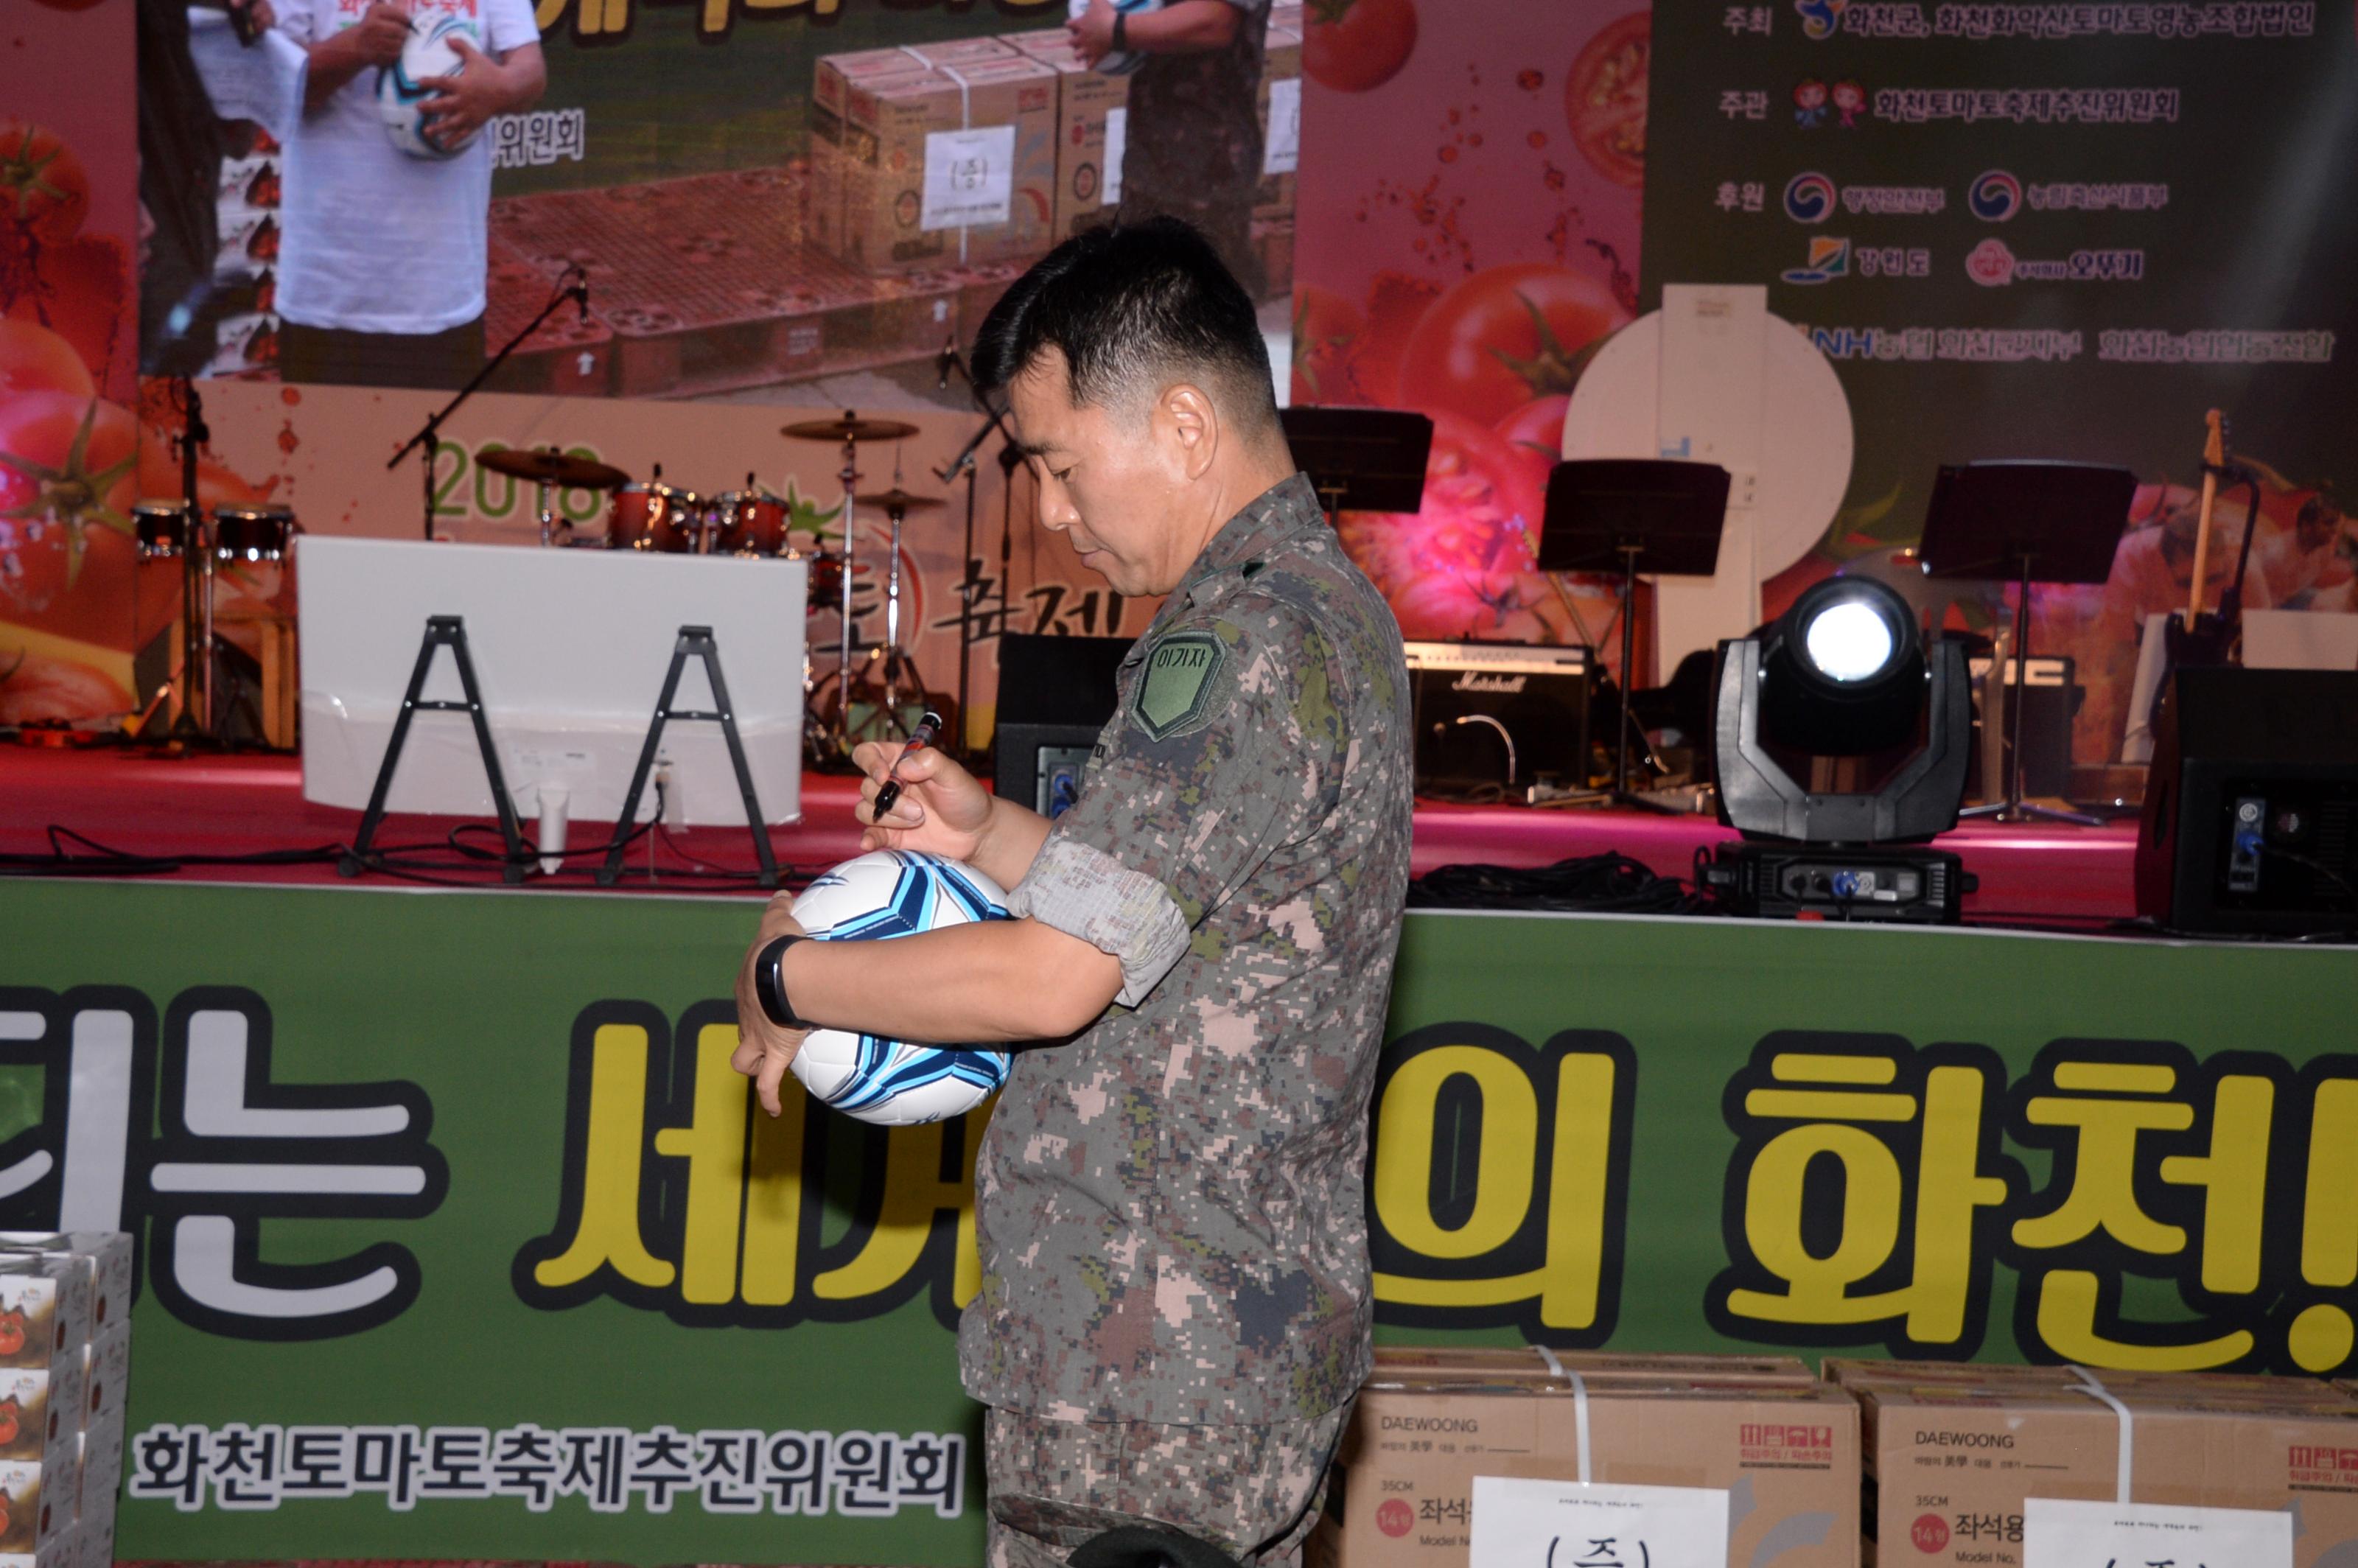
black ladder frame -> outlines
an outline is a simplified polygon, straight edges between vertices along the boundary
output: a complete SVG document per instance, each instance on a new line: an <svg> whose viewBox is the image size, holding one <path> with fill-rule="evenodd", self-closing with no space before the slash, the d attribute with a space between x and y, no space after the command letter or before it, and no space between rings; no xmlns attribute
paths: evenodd
<svg viewBox="0 0 2358 1568"><path fill-rule="evenodd" d="M779 874L724 680L713 631L709 626L680 626L667 673L659 695L643 749L597 880L600 886L612 887L620 879L637 810L654 762L665 726L673 719L719 723L731 761L760 868L755 881L764 890L779 887ZM703 660L716 710L676 710L672 706L686 662L692 655Z"/></svg>
<svg viewBox="0 0 2358 1568"><path fill-rule="evenodd" d="M527 853L489 728L469 649L461 616L428 616L418 654L355 841L337 862L340 876L355 878L366 871L370 847L384 816L386 799L413 719L418 711L463 711L470 714L506 849L503 880L519 885L525 876ZM450 649L464 696L461 701L422 698L422 692L438 649Z"/></svg>

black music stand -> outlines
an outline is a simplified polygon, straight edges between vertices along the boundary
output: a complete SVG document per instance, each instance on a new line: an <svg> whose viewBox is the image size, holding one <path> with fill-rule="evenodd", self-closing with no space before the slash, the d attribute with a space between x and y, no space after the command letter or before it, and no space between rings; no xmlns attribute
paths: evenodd
<svg viewBox="0 0 2358 1568"><path fill-rule="evenodd" d="M2040 460L1980 461L1939 469L1919 551L1927 578L2014 580L2017 591L2006 743L2010 751L2006 799L1960 812L1961 817L1987 816L2004 822L2050 820L2099 827L2102 817L2025 802L2022 736L2023 692L2028 660L2029 595L2031 584L2101 584L2108 579L2135 495L2136 475L2126 468Z"/></svg>
<svg viewBox="0 0 2358 1568"><path fill-rule="evenodd" d="M1634 654L1634 587L1639 571L1654 575L1712 576L1715 571L1730 484L1729 472L1717 464L1666 460L1589 459L1559 462L1550 475L1536 565L1545 572L1615 573L1621 578L1619 704L1615 772L1608 797L1635 804L1628 784Z"/></svg>
<svg viewBox="0 0 2358 1568"><path fill-rule="evenodd" d="M1331 527L1341 510L1414 514L1420 511L1433 426L1427 416L1401 410L1303 406L1281 409L1280 416L1296 465L1309 474L1323 501Z"/></svg>

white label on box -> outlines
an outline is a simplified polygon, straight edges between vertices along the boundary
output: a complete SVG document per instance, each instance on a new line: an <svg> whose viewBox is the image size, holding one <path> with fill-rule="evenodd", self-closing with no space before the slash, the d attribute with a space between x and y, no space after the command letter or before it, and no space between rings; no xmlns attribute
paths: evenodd
<svg viewBox="0 0 2358 1568"><path fill-rule="evenodd" d="M1107 112L1103 160L1104 164L1100 200L1102 206L1112 207L1121 200L1122 184L1121 176L1126 143L1127 107L1113 107Z"/></svg>
<svg viewBox="0 0 2358 1568"><path fill-rule="evenodd" d="M1301 122L1301 82L1299 78L1274 80L1270 84L1269 123L1261 173L1265 176L1287 174L1297 171Z"/></svg>
<svg viewBox="0 0 2358 1568"><path fill-rule="evenodd" d="M1010 220L1011 203L1015 129L1012 124L927 134L925 146L921 228L928 232L957 227L1001 224Z"/></svg>
<svg viewBox="0 0 2358 1568"><path fill-rule="evenodd" d="M2025 1500L2023 1568L2290 1568L2293 1559L2292 1518L2284 1511L2033 1498Z"/></svg>
<svg viewBox="0 0 2358 1568"><path fill-rule="evenodd" d="M1614 1485L1478 1476L1474 1479L1469 1561L1491 1568L1726 1568L1728 1495L1725 1489Z"/></svg>

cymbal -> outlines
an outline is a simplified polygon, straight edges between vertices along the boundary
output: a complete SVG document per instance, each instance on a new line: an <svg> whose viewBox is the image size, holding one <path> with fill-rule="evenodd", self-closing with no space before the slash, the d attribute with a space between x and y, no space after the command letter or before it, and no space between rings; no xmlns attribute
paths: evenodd
<svg viewBox="0 0 2358 1568"><path fill-rule="evenodd" d="M911 493L897 486L889 491L859 495L854 498L856 504L901 512L941 507L946 503L941 499Z"/></svg>
<svg viewBox="0 0 2358 1568"><path fill-rule="evenodd" d="M530 482L593 490L611 490L629 482L629 474L610 465L569 456L559 452L528 449L503 449L482 454L476 460L482 468Z"/></svg>
<svg viewBox="0 0 2358 1568"><path fill-rule="evenodd" d="M917 427L902 421L860 418L853 410L846 410L839 419L803 421L783 427L780 433L791 438L831 442L887 441L903 439L917 433Z"/></svg>

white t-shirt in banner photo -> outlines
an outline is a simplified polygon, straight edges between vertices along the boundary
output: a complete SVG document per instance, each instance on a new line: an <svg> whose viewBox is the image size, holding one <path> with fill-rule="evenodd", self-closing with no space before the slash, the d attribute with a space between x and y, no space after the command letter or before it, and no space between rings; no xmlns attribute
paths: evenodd
<svg viewBox="0 0 2358 1568"><path fill-rule="evenodd" d="M378 333L430 334L469 322L485 309L492 137L481 133L454 158L420 158L396 149L379 114L376 68L364 69L318 109L307 112L287 145L276 308L286 319L305 326ZM416 13L471 23L484 50L496 58L540 38L531 0L416 0ZM279 28L307 47L352 26L366 13L370 0L276 0Z"/></svg>

